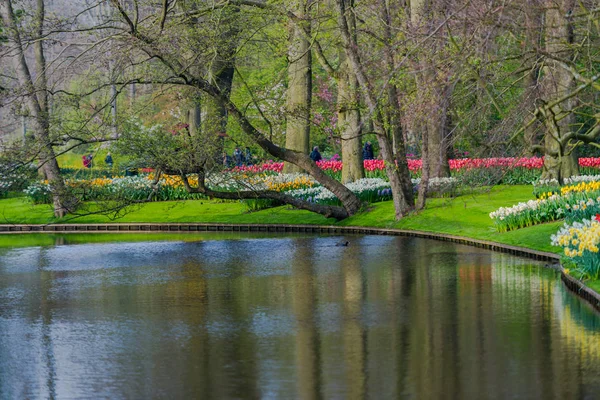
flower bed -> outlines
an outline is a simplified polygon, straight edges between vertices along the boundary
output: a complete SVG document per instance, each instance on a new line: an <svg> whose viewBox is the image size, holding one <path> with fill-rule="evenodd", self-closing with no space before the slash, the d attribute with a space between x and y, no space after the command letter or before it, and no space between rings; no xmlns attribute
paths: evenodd
<svg viewBox="0 0 600 400"><path fill-rule="evenodd" d="M382 201L391 199L390 183L380 178L365 178L345 185L363 201L371 202ZM321 186L311 188L296 190L288 192L289 195L308 201L322 204L337 205L341 204L336 196L329 190Z"/></svg>
<svg viewBox="0 0 600 400"><path fill-rule="evenodd" d="M539 198L525 203L520 203L511 207L503 207L489 214L500 232L521 228L541 223L554 221L565 217L570 222L589 218L593 215L600 212L600 185L599 176L584 176L565 179L565 182L574 184L559 187L557 180L549 180L541 181L534 186L534 193Z"/></svg>
<svg viewBox="0 0 600 400"><path fill-rule="evenodd" d="M553 221L564 217L565 197L555 194L547 198L543 198L519 203L511 207L502 207L488 215L493 219L496 227L499 232L504 232L529 226L541 223Z"/></svg>
<svg viewBox="0 0 600 400"><path fill-rule="evenodd" d="M566 223L556 234L551 236L551 240L552 244L563 248L566 259L571 267L567 272L571 274L576 274L579 279L598 279L600 276L600 258L598 254L600 242L600 213L595 216L569 225Z"/></svg>

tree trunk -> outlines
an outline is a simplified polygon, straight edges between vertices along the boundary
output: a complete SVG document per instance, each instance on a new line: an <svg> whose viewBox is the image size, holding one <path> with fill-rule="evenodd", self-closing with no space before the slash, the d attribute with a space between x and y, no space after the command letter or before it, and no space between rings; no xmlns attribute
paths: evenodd
<svg viewBox="0 0 600 400"><path fill-rule="evenodd" d="M188 121L189 129L192 135L199 135L201 132L201 110L200 95L194 97L192 107L188 111Z"/></svg>
<svg viewBox="0 0 600 400"><path fill-rule="evenodd" d="M305 35L310 35L310 21L307 17L307 0L295 0L293 7L298 18L303 20L299 25L291 25L290 30L290 43L288 53L288 83L286 105L287 111L286 134L286 148L307 155L310 151L310 114L312 91L312 60L310 44ZM284 172L300 172L300 169L296 166L285 163Z"/></svg>
<svg viewBox="0 0 600 400"><path fill-rule="evenodd" d="M543 120L546 129L544 143L545 151L544 166L542 175L543 179L555 178L561 182L565 178L579 174L576 152L570 144L561 145L560 139L574 128L575 116L573 112L575 100L571 98L557 105L545 113ZM545 41L546 53L555 54L563 58L572 58L572 52L570 48L573 43L573 27L570 19L574 6L574 0L546 0L545 21ZM547 58L543 73L543 90L547 99L556 99L572 91L575 87L575 82L572 74L555 61Z"/></svg>
<svg viewBox="0 0 600 400"><path fill-rule="evenodd" d="M220 92L229 99L232 89L235 71L235 59L238 43L238 37L239 29L237 25L239 11L239 7L232 7L223 17L222 23L219 27L222 31L219 36L219 43L215 44L214 54L212 62L209 67L209 82L213 85L219 88ZM222 145L223 141L221 139L227 130L228 118L228 111L226 107L218 101L210 97L202 100L203 111L201 132L206 141L218 144L215 148L211 149L212 154L207 154L208 157L212 159L220 156L223 150Z"/></svg>
<svg viewBox="0 0 600 400"><path fill-rule="evenodd" d="M228 112L226 108L216 100L210 97L203 100L204 111L201 123L202 128L200 131L207 142L220 144L216 148L212 150L214 154L207 154L209 158L217 157L223 150L220 145L223 141L219 139L226 133L228 120ZM223 59L214 61L211 70L210 79L212 84L216 86L229 98L233 84L234 70L233 50L227 59L225 55ZM196 114L196 110L193 110L194 114ZM199 115L196 120L200 119Z"/></svg>
<svg viewBox="0 0 600 400"><path fill-rule="evenodd" d="M525 126L524 131L524 141L527 148L527 152L530 157L534 155L533 146L538 144L539 140L536 137L542 128L537 120L534 124L529 124L529 116L534 114L536 100L541 96L539 82L540 69L535 61L530 70L526 75L523 81L524 92L523 95L523 106L527 112L524 119ZM540 29L543 23L543 16L541 0L530 0L530 6L525 8L525 27L526 47L534 49L540 46L542 36Z"/></svg>
<svg viewBox="0 0 600 400"><path fill-rule="evenodd" d="M421 150L422 158L422 163L421 180L418 189L417 210L421 210L425 208L428 188L429 182L429 170L430 172L429 163L430 156L429 158L428 142L425 139L422 144Z"/></svg>
<svg viewBox="0 0 600 400"><path fill-rule="evenodd" d="M387 0L379 0L380 15L384 24L383 28L384 48L384 62L389 81L387 83L387 104L386 111L388 124L393 145L392 149L393 156L395 163L398 167L397 171L401 184L400 184L403 195L412 205L414 202L414 197L412 184L409 171L401 120L401 112L396 84L393 78L396 69L392 44L391 20Z"/></svg>
<svg viewBox="0 0 600 400"><path fill-rule="evenodd" d="M342 183L352 182L364 178L364 167L362 155L360 132L361 132L361 120L359 108L358 83L345 54L342 48L339 55L340 63L337 82L338 86L337 108L338 120L337 124L341 134L342 146L342 158L343 162L342 173Z"/></svg>
<svg viewBox="0 0 600 400"><path fill-rule="evenodd" d="M435 81L435 78L430 76L428 80L430 86L432 95L432 102L431 114L427 117L428 123L426 124L427 130L427 137L429 176L434 178L449 177L450 173L448 158L448 128L447 120L449 101L449 93L450 87L445 83Z"/></svg>
<svg viewBox="0 0 600 400"><path fill-rule="evenodd" d="M381 155L385 163L386 174L389 178L395 210L395 215L396 219L400 219L414 208L414 198L412 192L412 186L406 187L406 179L402 178L409 174L407 165L400 165L396 166L391 142L384 125L377 101L358 56L357 51L358 47L350 33L346 17L347 10L345 0L336 0L338 23L345 50L353 71L359 83L369 110L373 118L374 127L380 149Z"/></svg>
<svg viewBox="0 0 600 400"><path fill-rule="evenodd" d="M36 87L33 80L25 56L21 39L11 1L7 0L0 0L0 11L4 26L8 28L6 32L9 44L16 54L12 57L19 84L32 119L32 128L36 144L40 146L38 154L38 163L48 180L52 190L53 204L54 213L56 217L63 217L68 211L68 207L64 204L67 194L49 134L49 117L48 112L46 68L41 40L36 40L40 45L35 47L35 54L38 74ZM38 33L42 32L44 20L43 0L38 0L38 8L36 18Z"/></svg>
<svg viewBox="0 0 600 400"><path fill-rule="evenodd" d="M421 72L417 80L418 91L427 97L429 114L423 120L427 122L422 124L423 142L427 141L428 160L422 164L429 167L429 177L446 177L450 176L448 161L448 141L446 137L446 120L449 104L448 82L440 81L433 57L439 49L436 41L431 41L432 47L427 55L419 55L417 63ZM434 19L434 14L431 9L434 3L430 0L411 0L411 22L413 27L418 33L420 38L429 35Z"/></svg>

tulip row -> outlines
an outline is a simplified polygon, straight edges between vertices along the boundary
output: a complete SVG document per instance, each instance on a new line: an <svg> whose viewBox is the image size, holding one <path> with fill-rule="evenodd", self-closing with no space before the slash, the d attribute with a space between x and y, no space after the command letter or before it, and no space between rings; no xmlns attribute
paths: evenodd
<svg viewBox="0 0 600 400"><path fill-rule="evenodd" d="M493 158L472 158L452 159L448 160L449 167L451 171L458 171L471 169L490 168L499 168L508 169L521 168L531 170L541 170L543 166L543 157L497 157ZM280 173L283 168L283 162L275 162L271 160L263 164L238 167L233 168L232 171L238 171L255 173L270 172ZM343 166L343 162L336 159L318 161L317 163L323 170L330 170L334 172L340 172ZM369 172L378 171L383 171L385 166L384 161L379 159L363 160L365 170ZM579 164L581 168L600 169L600 158L579 158ZM421 170L422 166L422 160L418 159L408 159L408 167L411 172L417 172Z"/></svg>
<svg viewBox="0 0 600 400"><path fill-rule="evenodd" d="M453 176L459 178L463 184L470 186L480 186L500 184L528 184L538 181L543 167L543 158L539 157L520 158L514 157L499 157L497 158L485 158L475 159L471 158L457 159L452 159L448 161L450 171ZM283 170L283 162L276 162L270 161L265 164L232 168L232 171L253 174L265 173L278 174ZM385 162L379 159L363 160L366 178L382 178L386 179ZM318 161L318 166L329 175L340 180L343 162L337 159ZM600 168L600 158L581 158L580 163L581 169L586 172L597 172ZM422 165L421 159L408 159L408 168L413 178L420 176Z"/></svg>

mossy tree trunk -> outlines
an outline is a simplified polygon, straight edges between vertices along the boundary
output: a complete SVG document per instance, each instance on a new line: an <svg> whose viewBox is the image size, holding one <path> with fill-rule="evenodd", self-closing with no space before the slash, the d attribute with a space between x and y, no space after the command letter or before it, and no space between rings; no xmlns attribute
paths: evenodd
<svg viewBox="0 0 600 400"><path fill-rule="evenodd" d="M423 161L423 168L428 168L430 178L451 176L448 161L448 149L449 145L447 117L449 104L450 87L436 67L434 58L440 46L437 40L428 41L429 48L417 55L417 64L421 72L417 78L417 88L421 96L426 96L428 115L422 120L426 121L421 124L422 142L427 143L428 153L428 159ZM411 24L421 38L430 35L436 20L435 3L431 0L410 0Z"/></svg>
<svg viewBox="0 0 600 400"><path fill-rule="evenodd" d="M544 149L545 154L542 178L547 179L554 178L561 182L565 178L579 174L577 158L574 143L561 141L562 138L574 129L575 115L573 111L575 104L575 99L571 97L549 109L543 110L542 119L545 128ZM545 19L545 50L547 54L551 54L564 59L572 59L573 28L570 16L575 5L573 0L546 0ZM571 72L567 71L560 62L553 59L547 58L543 71L542 82L542 89L546 99L551 100L560 98L575 90L575 80Z"/></svg>
<svg viewBox="0 0 600 400"><path fill-rule="evenodd" d="M310 21L307 8L308 0L294 0L293 5L294 12L301 22L297 24L291 24L288 54L288 85L286 99L287 118L286 123L286 135L285 148L304 154L310 153L310 115L312 91L312 54L310 44L307 37L311 33ZM301 172L299 167L289 163L285 163L284 173Z"/></svg>
<svg viewBox="0 0 600 400"><path fill-rule="evenodd" d="M349 183L364 178L364 167L362 155L361 140L361 117L359 107L359 102L358 83L343 49L340 49L339 53L340 65L338 72L337 84L338 88L337 106L338 112L338 127L341 135L342 145L342 158L343 162L342 173L342 183Z"/></svg>

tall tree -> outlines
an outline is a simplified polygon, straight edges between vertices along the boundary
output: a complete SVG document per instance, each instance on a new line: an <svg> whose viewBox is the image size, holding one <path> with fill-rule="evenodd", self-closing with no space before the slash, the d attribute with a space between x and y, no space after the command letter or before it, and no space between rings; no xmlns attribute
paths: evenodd
<svg viewBox="0 0 600 400"><path fill-rule="evenodd" d="M414 199L412 191L412 185L405 155L397 160L394 157L394 152L390 134L386 126L379 103L372 84L369 80L365 70L365 66L361 63L358 51L359 46L349 30L348 17L353 11L348 0L336 0L337 18L345 51L354 73L362 91L362 95L365 100L374 123L374 127L381 154L385 164L386 173L389 178L395 210L395 219L400 219L411 211L414 207ZM388 83L393 77L386 74L384 82Z"/></svg>
<svg viewBox="0 0 600 400"><path fill-rule="evenodd" d="M352 182L364 178L364 167L361 149L361 131L362 129L360 107L359 85L351 64L347 57L343 48L340 48L339 55L340 64L336 76L338 93L337 100L337 113L338 117L337 124L341 137L343 166L342 167L342 183ZM354 16L351 16L349 22L350 29L354 32L355 28Z"/></svg>
<svg viewBox="0 0 600 400"><path fill-rule="evenodd" d="M575 88L575 80L573 75L559 59L571 62L573 55L573 46L574 40L572 18L575 4L575 0L546 0L545 19L545 52L553 57L546 59L542 77L542 90L546 98L551 102L571 94ZM544 164L543 179L553 178L561 181L565 178L578 174L578 163L576 153L576 141L568 143L560 140L575 129L575 115L573 111L577 99L570 97L550 107L539 108L542 121L545 128L544 151Z"/></svg>
<svg viewBox="0 0 600 400"><path fill-rule="evenodd" d="M27 59L21 34L22 28L17 17L11 0L0 0L0 13L5 30L5 34L10 48L9 54L19 83L18 91L24 101L30 116L30 123L33 133L34 145L37 150L37 163L50 185L52 193L54 213L56 217L63 217L69 210L68 197L56 157L50 132L50 109L49 111L47 68L43 45L44 41L45 8L44 0L37 0L33 20L34 30L33 41L36 77L32 76L30 64Z"/></svg>
<svg viewBox="0 0 600 400"><path fill-rule="evenodd" d="M360 91L358 82L350 61L341 42L335 46L338 59L338 68L334 67L326 57L321 43L323 39L316 36L312 37L305 31L305 37L309 39L313 45L316 57L322 67L337 83L337 98L336 102L337 116L337 127L340 134L342 153L342 182L346 183L355 181L364 178L364 168L361 145L361 139L362 125L360 107ZM348 18L348 29L356 42L356 16L351 14ZM297 25L301 20L291 13L291 21ZM353 6L354 0L349 4Z"/></svg>
<svg viewBox="0 0 600 400"><path fill-rule="evenodd" d="M307 37L311 31L309 12L310 0L293 0L292 9L300 23L290 25L288 60L288 82L286 106L287 110L286 137L286 148L305 154L310 152L310 123L312 92L312 53L310 44ZM296 166L285 163L284 172L300 172L300 169Z"/></svg>
<svg viewBox="0 0 600 400"><path fill-rule="evenodd" d="M212 47L210 51L211 55L208 67L208 80L222 91L227 97L231 96L235 70L235 58L238 44L239 22L239 7L223 7L215 17L203 22L213 26L210 33L214 40ZM209 96L203 103L203 135L214 138L225 133L227 129L228 117L227 109L221 104ZM193 115L196 123L199 118L196 105L193 109Z"/></svg>
<svg viewBox="0 0 600 400"><path fill-rule="evenodd" d="M437 53L441 52L444 41L437 38L422 45L417 54L418 64L420 72L417 76L417 84L418 90L428 104L428 114L418 126L421 128L422 140L426 145L427 154L423 156L423 169L428 169L427 176L432 177L446 177L450 175L448 160L449 136L447 119L451 86L446 80L442 70L439 70L436 64ZM410 7L412 27L417 34L416 39L421 40L428 37L433 38L439 31L440 21L438 9L442 5L432 0L410 0Z"/></svg>

